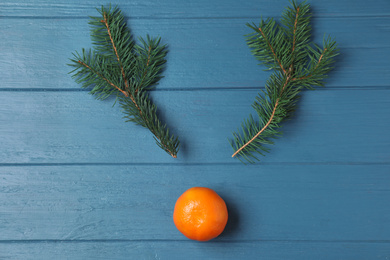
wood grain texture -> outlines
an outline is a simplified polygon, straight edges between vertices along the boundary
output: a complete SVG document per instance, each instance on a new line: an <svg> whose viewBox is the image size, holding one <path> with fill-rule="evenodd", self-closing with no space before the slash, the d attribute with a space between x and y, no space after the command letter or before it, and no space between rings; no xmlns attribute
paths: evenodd
<svg viewBox="0 0 390 260"><path fill-rule="evenodd" d="M147 130L133 124L124 122L120 107L111 108L114 100L100 101L96 100L85 92L3 92L0 98L0 131L2 146L0 153L0 164L33 163L223 163L239 162L231 157L233 151L229 143L233 131L239 127L243 118L254 112L250 106L259 91L253 90L227 90L223 91L206 90L202 91L157 91L153 93L153 99L160 109L162 117L171 126L171 130L181 138L182 146L177 159L173 159L156 146L151 134ZM286 121L283 128L284 136L276 140L269 155L263 158L263 162L318 163L389 163L390 155L387 148L390 144L389 130L390 122L384 119L390 114L389 98L390 90L324 90L304 92L293 120Z"/></svg>
<svg viewBox="0 0 390 260"><path fill-rule="evenodd" d="M260 18L200 20L196 19L162 20L130 20L129 24L136 37L149 35L162 37L163 42L169 46L168 63L163 77L158 89L257 88L263 87L269 75L264 66L258 65L246 44L244 35L252 32L245 24L249 22L260 22ZM7 26L0 28L0 33L7 36L0 43L0 47L4 53L3 57L5 62L0 63L1 89L79 89L68 73L73 69L67 65L72 57L72 52L91 47L89 32L88 19L6 19ZM390 23L390 17L373 18L315 18L313 22L314 42L321 45L325 33L335 38L339 46L341 54L337 60L336 70L331 73L326 85L331 88L350 87L386 87L390 81L390 60L382 57L390 57L390 49L387 38L382 36L390 33L390 26L379 26Z"/></svg>
<svg viewBox="0 0 390 260"><path fill-rule="evenodd" d="M9 240L82 240L175 240L187 240L175 227L172 220L173 209L176 199L187 189L194 186L205 186L214 189L226 201L229 213L229 221L224 232L216 241L358 241L390 241L390 213L387 206L390 196L389 165L376 166L374 173L371 165L294 165L288 164L255 166L227 165L220 165L125 165L1 167L0 199L3 203L1 215L3 220L0 224L0 241Z"/></svg>
<svg viewBox="0 0 390 260"><path fill-rule="evenodd" d="M150 94L158 107L160 115L183 143L177 159L173 159L156 146L151 134L147 130L123 121L120 107L112 107L114 100L97 101L70 78L68 63L72 52L90 47L88 16L97 14L95 8L107 2L64 0L2 0L0 4L0 203L0 259L246 259L297 260L328 259L345 260L390 259L390 138L388 134L390 129L390 0L378 0L373 3L361 0L311 0L313 15L313 41L320 44L325 33L335 37L341 53L324 89L303 92L294 117L283 125L284 134L271 148L271 152L257 165L245 165L230 157L233 151L228 141L243 119L253 112L250 106L270 74L253 58L243 36L251 31L244 25L248 22L258 23L261 16L279 18L288 1L282 0L241 1L119 0L115 2L125 14L135 36L160 36L169 47L168 62L161 84ZM175 228L172 219L174 203L181 193L192 186L205 186L216 190L226 201L229 212L229 222L221 236L207 243L199 243L188 240Z"/></svg>
<svg viewBox="0 0 390 260"><path fill-rule="evenodd" d="M131 1L123 0L118 0L112 5L117 5L124 10L128 10L128 15L139 18L149 18L153 19L164 18L195 18L197 19L206 18L210 19L224 17L234 18L241 17L257 17L261 15L280 16L285 6L289 4L287 1L281 0L248 1L242 2L233 0L219 1L198 0L189 3L175 0L158 1L148 0L135 0ZM2 15L6 17L13 17L19 19L25 17L52 17L59 18L68 16L75 17L81 17L90 16L92 11L107 3L98 1L90 0L79 1L73 0L50 1L38 0L31 1L27 0L3 0L0 5L2 11ZM386 16L390 15L390 3L386 0L376 0L374 5L365 1L349 1L329 0L325 2L320 0L314 0L310 2L314 11L317 16L327 16L332 17L337 16L346 17L357 16L361 17L370 16Z"/></svg>
<svg viewBox="0 0 390 260"><path fill-rule="evenodd" d="M5 260L17 260L21 259L32 260L39 258L52 259L74 259L91 260L100 259L104 260L109 259L135 259L150 260L161 259L180 260L184 258L192 260L203 259L229 259L233 260L242 259L272 260L289 259L311 260L315 259L322 260L368 259L387 260L390 255L388 250L389 246L387 242L333 242L325 241L321 242L307 241L279 241L265 242L261 241L241 242L229 243L231 242L223 242L195 243L188 241L119 241L115 242L105 241L70 242L46 241L39 241L35 243L16 243L0 244L0 257Z"/></svg>

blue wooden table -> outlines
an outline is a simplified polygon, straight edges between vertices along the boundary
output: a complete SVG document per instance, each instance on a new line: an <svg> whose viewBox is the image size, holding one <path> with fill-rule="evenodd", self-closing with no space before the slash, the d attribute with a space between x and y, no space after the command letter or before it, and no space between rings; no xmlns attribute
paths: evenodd
<svg viewBox="0 0 390 260"><path fill-rule="evenodd" d="M0 9L0 259L317 259L390 259L390 1L336 0L310 0L313 13L313 41L321 44L324 32L336 38L341 53L324 89L304 91L293 118L283 125L284 136L277 140L270 153L257 164L245 165L230 156L233 152L228 140L252 110L250 106L270 75L252 56L243 36L250 32L246 22L259 22L261 16L278 18L289 3L285 0L203 0L191 1L169 0L162 1L122 0L115 2L125 14L135 36L161 36L163 43L169 46L168 63L161 82L151 95L165 121L183 144L176 160L156 146L151 134L145 129L123 121L121 107L113 105L114 99L97 101L70 78L68 64L72 52L91 45L89 34L88 16L98 15L96 8L107 2L64 0L1 0ZM217 191L226 202L229 210L229 220L223 235L209 242L203 243L188 240L173 226L172 215L175 201L185 190L194 186L207 186Z"/></svg>

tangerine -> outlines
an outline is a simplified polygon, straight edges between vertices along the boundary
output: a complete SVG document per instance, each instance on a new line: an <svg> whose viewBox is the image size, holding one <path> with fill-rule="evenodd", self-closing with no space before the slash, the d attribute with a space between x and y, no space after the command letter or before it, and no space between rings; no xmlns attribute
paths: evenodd
<svg viewBox="0 0 390 260"><path fill-rule="evenodd" d="M212 189L204 187L193 187L184 192L177 200L175 206L173 216L174 223L178 230L190 239L200 241L208 241L220 235L223 231L227 223L228 217L228 213L226 205L223 199Z"/></svg>

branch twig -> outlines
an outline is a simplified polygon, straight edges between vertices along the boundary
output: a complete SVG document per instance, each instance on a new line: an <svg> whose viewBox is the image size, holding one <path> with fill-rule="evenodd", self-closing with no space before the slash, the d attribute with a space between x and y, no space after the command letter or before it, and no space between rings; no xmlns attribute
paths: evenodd
<svg viewBox="0 0 390 260"><path fill-rule="evenodd" d="M237 150L232 156L233 157L234 157L239 153L247 146L255 140L270 124L272 121L274 117L277 106L278 106L279 98L276 101L275 105L273 109L273 111L270 118L264 127L250 140Z"/></svg>
<svg viewBox="0 0 390 260"><path fill-rule="evenodd" d="M124 69L119 56L117 49L111 34L111 30L110 30L107 18L107 13L104 13L103 16L104 20L101 20L102 24L103 22L104 24L107 29L108 34L113 47L113 49L117 58L119 64L121 69L123 79L125 83L126 88L127 90L129 86L128 85L127 78L125 74Z"/></svg>
<svg viewBox="0 0 390 260"><path fill-rule="evenodd" d="M276 110L279 104L280 96L276 101L274 106L273 111L269 119L264 127L250 140L238 149L232 156L233 158L247 146L251 143L267 128L271 123L274 117L275 113ZM282 94L285 88L288 84L290 81L290 76L288 76L285 83L284 84L280 93L280 95Z"/></svg>
<svg viewBox="0 0 390 260"><path fill-rule="evenodd" d="M107 17L107 13L104 13L103 16L104 20L101 20L102 24L103 22L107 30L112 46L118 62L120 66L123 79L125 83L125 86L126 90L129 90L129 87L122 63L119 56L117 49L111 34L111 30L110 30ZM130 93L125 95L125 96L130 97L130 98L136 107L139 111L139 112L142 117L142 112L135 100L135 99ZM122 91L121 91L122 93L124 92Z"/></svg>
<svg viewBox="0 0 390 260"><path fill-rule="evenodd" d="M298 6L296 16L294 24L293 37L293 41L292 52L294 52L295 48L296 38L296 34L297 24L299 12L299 8Z"/></svg>
<svg viewBox="0 0 390 260"><path fill-rule="evenodd" d="M85 67L90 70L104 80L109 84L115 88L119 91L124 95L127 97L128 97L128 94L117 86L110 81L98 72L92 69L90 66L83 62L79 60L78 59L78 63L79 63Z"/></svg>
<svg viewBox="0 0 390 260"><path fill-rule="evenodd" d="M316 70L320 63L324 55L327 50L327 48L325 48L321 55L320 56L320 57L314 69L315 70ZM302 77L297 78L293 78L292 81L301 80L306 79L312 77L312 74L307 75Z"/></svg>
<svg viewBox="0 0 390 260"><path fill-rule="evenodd" d="M147 71L150 61L151 55L151 46L149 46L148 51L148 57L146 66L145 71L142 78L141 83L140 82L139 87L142 87L143 82L145 78ZM136 93L138 90L137 88Z"/></svg>
<svg viewBox="0 0 390 260"><path fill-rule="evenodd" d="M271 44L268 39L265 35L262 29L260 27L259 30L261 33L263 37L266 41L271 50L273 55L274 55L275 59L278 63L284 73L286 74L286 70L283 67L274 50Z"/></svg>

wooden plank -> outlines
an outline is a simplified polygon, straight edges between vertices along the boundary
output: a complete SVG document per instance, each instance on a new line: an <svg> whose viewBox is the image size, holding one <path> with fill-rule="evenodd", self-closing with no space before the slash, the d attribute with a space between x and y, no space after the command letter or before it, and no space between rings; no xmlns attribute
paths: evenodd
<svg viewBox="0 0 390 260"><path fill-rule="evenodd" d="M231 0L221 1L217 1L197 0L190 3L176 0L156 1L136 1L116 0L116 4L134 17L147 18L199 18L222 17L256 17L260 15L265 15L276 16L280 15L286 6L290 5L288 1L284 0L267 0L259 2L253 1L247 1L243 2ZM26 17L71 17L89 16L92 12L101 5L91 0L80 1L70 0L53 1L35 0L33 2L28 0L19 0L15 1L7 0L3 0L0 4L0 8L2 11L2 16L19 18ZM363 1L344 1L330 0L326 1L316 0L311 0L310 3L316 15L332 17L337 16L383 16L390 15L390 3L386 0L376 0L374 4L368 4Z"/></svg>
<svg viewBox="0 0 390 260"><path fill-rule="evenodd" d="M228 141L232 136L231 132L238 129L243 119L254 112L250 106L259 91L253 90L205 90L203 91L154 91L151 96L159 108L161 117L180 138L182 146L177 159L173 159L157 146L148 130L130 123L124 123L120 106L112 107L114 100L98 101L85 92L3 92L0 96L0 164L39 163L161 163L240 163L231 157L233 151ZM284 123L284 136L275 141L270 153L261 160L266 163L288 162L295 163L388 163L390 158L389 150L390 138L388 134L390 123L387 119L390 112L389 99L390 89L362 90L323 90L316 91L304 91L293 119Z"/></svg>
<svg viewBox="0 0 390 260"><path fill-rule="evenodd" d="M259 18L254 19L219 19L193 20L189 19L171 20L131 20L130 25L136 37L146 35L161 36L164 43L169 44L169 51L167 67L159 89L240 88L256 88L264 86L269 75L264 66L259 66L246 44L244 35L251 31L244 25L248 22L258 22ZM18 19L16 20L6 20L6 26L0 29L3 36L0 47L3 60L0 64L1 89L77 89L81 86L75 84L68 73L71 69L67 64L72 57L71 53L91 46L87 19ZM390 24L390 17L372 18L334 18L330 19L318 18L314 21L314 41L321 44L324 33L328 33L337 39L341 52L334 70L327 82L327 87L354 87L389 86L390 78L390 60L382 57L390 57L390 49L388 29Z"/></svg>
<svg viewBox="0 0 390 260"><path fill-rule="evenodd" d="M1 242L47 240L70 241L109 240L188 241L175 227L172 218L173 209L176 199L187 189L194 186L205 186L214 189L225 201L228 207L229 219L226 230L214 241L218 242L279 241L298 241L369 242L390 241L390 211L388 205L390 197L390 165L300 165L288 164L248 166L242 165L222 164L218 165L111 165L8 167L0 167L0 199L1 203L0 222L0 238Z"/></svg>
<svg viewBox="0 0 390 260"><path fill-rule="evenodd" d="M315 259L320 260L326 260L330 259L339 260L351 259L358 260L364 260L368 259L377 260L387 260L390 256L388 242L379 242L375 243L365 242L327 242L305 241L300 242L280 241L271 242L257 241L251 242L229 243L220 242L216 243L205 243L166 241L143 241L115 242L107 241L97 242L93 241L81 243L75 242L47 242L43 241L38 243L12 243L6 244L0 243L0 257L5 260L34 259L38 258L51 259L130 259L196 259L248 259L271 260L290 259L311 260Z"/></svg>
<svg viewBox="0 0 390 260"><path fill-rule="evenodd" d="M390 259L390 212L388 208L390 180L389 128L390 66L390 1L378 0L373 5L364 1L311 0L315 17L313 21L315 42L320 42L324 32L335 36L342 52L325 90L304 93L295 117L284 126L285 135L278 140L262 164L245 166L230 158L232 151L227 140L251 110L250 105L269 74L262 71L250 54L243 37L248 31L244 23L258 20L260 15L278 17L288 2L279 0L249 1L184 1L120 0L116 1L125 13L136 36L160 35L169 46L168 67L160 86L152 94L164 119L181 138L183 144L178 160L172 159L155 145L150 133L122 120L120 108L111 106L114 100L96 101L70 79L66 64L72 51L90 46L87 17L95 13L96 1L2 0L0 4L1 35L0 92L0 259L313 259ZM228 226L220 237L209 243L199 243L188 240L177 231L172 222L173 203L183 191L192 186L207 186L216 190L227 202L230 214Z"/></svg>

